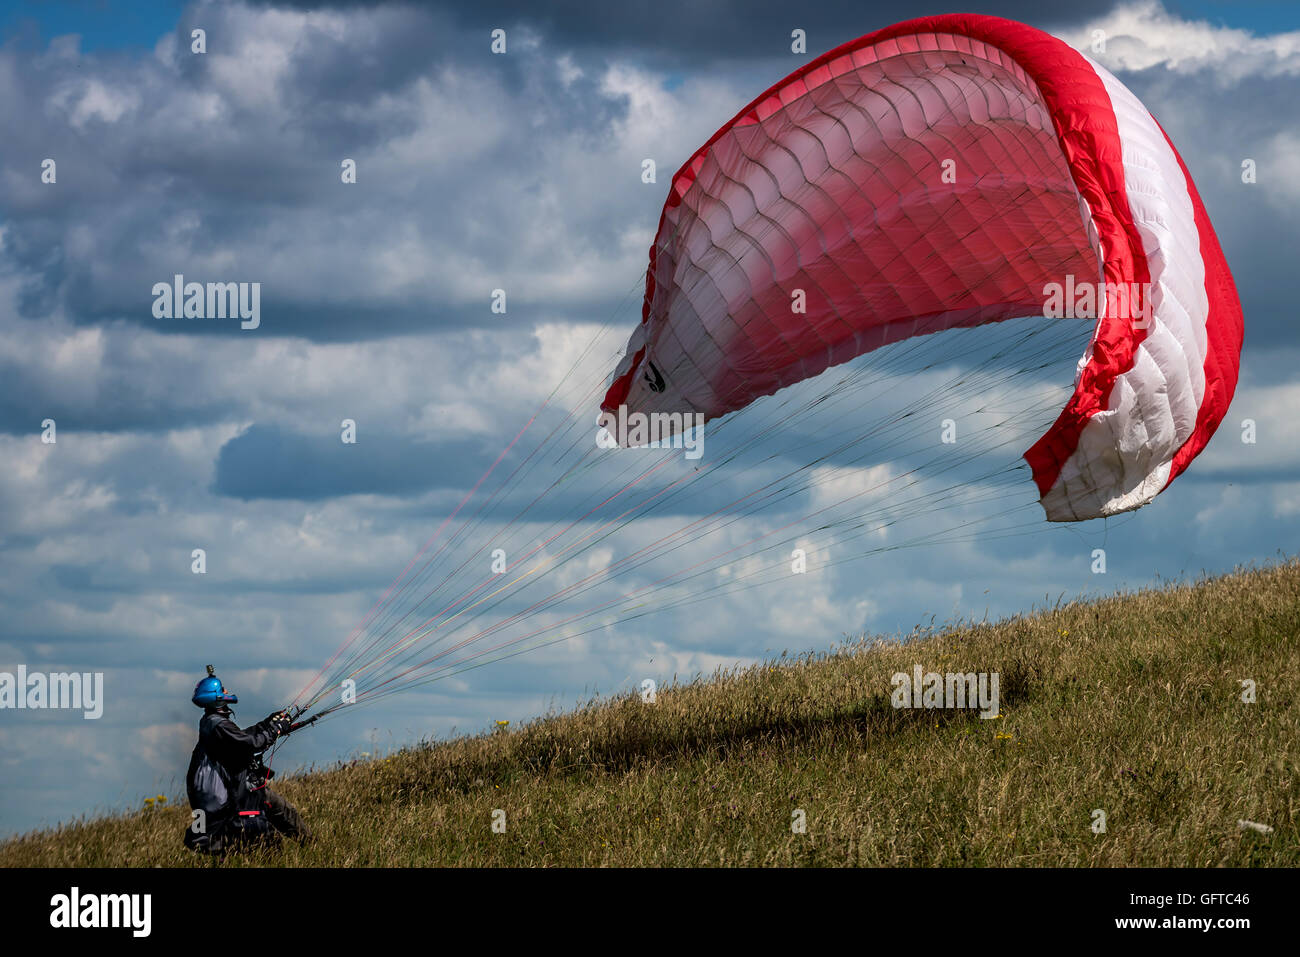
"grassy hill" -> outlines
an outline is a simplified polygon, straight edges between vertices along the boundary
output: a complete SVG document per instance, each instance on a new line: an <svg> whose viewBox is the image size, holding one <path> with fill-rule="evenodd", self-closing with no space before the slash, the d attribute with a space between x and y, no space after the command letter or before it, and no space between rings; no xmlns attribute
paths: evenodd
<svg viewBox="0 0 1300 957"><path fill-rule="evenodd" d="M355 763L279 782L318 834L316 842L229 858L225 866L526 865L1142 865L1300 866L1300 562L1060 607L1005 621L920 633L903 643L874 640L661 689L652 705L635 696L593 702L575 713L542 719L514 731L414 747L381 760ZM189 810L181 804L82 822L0 843L1 866L210 866L179 845ZM987 721L971 711L894 709L890 676L918 665L935 672L998 672L1002 716ZM494 809L505 811L506 833L490 829ZM1242 702L1244 679L1255 681L1257 702ZM806 833L791 833L795 809L806 814ZM1092 832L1095 808L1106 812L1105 833ZM1241 818L1271 826L1271 834L1239 827Z"/></svg>

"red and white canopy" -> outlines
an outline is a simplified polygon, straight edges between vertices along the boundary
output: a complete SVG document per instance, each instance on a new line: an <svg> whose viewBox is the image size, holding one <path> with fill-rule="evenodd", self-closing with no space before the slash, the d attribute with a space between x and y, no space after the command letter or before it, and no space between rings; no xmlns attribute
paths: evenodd
<svg viewBox="0 0 1300 957"><path fill-rule="evenodd" d="M1213 229L1182 159L1150 112L1108 71L1060 40L1022 24L994 17L955 15L910 20L852 41L811 62L758 97L712 137L675 175L651 252L643 317L602 405L606 410L699 412L714 418L874 348L917 335L1042 313L1050 284L1104 284L1103 289L1143 289L1148 316L1101 312L1091 344L1080 362L1074 394L1049 431L1026 454L1050 521L1076 521L1130 510L1151 501L1204 447L1227 411L1237 380L1242 328L1240 301Z"/></svg>

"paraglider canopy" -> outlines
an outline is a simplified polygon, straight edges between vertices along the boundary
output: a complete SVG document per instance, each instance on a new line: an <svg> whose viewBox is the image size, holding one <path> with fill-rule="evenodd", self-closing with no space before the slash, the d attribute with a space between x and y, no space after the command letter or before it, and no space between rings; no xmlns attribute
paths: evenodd
<svg viewBox="0 0 1300 957"><path fill-rule="evenodd" d="M1049 431L1025 453L1049 520L1074 521L1124 512L1150 502L1204 447L1227 411L1237 380L1242 324L1239 300L1216 236L1186 167L1156 120L1113 75L1067 44L1034 28L993 16L953 15L911 20L854 40L802 67L750 103L694 154L674 176L650 255L642 317L601 406L607 411L698 413L713 419L871 350L910 337L1020 317L1056 314L1094 322L1096 331L1079 365L1073 394Z"/></svg>
<svg viewBox="0 0 1300 957"><path fill-rule="evenodd" d="M1046 33L1010 21L977 15L912 20L844 44L776 84L727 123L675 173L651 249L639 323L612 378L604 335L624 336L603 324L566 373L293 703L293 727L503 659L581 636L609 636L616 625L759 589L794 589L811 553L819 571L916 547L1041 534L1042 520L1027 483L1031 474L1049 520L1074 521L1131 510L1151 500L1200 452L1225 414L1235 388L1242 330L1238 298L1205 210L1177 153L1148 111L1105 69ZM655 442L655 418L673 434L694 429L694 443ZM615 419L589 434L593 400ZM636 456L607 451L620 443L654 450Z"/></svg>

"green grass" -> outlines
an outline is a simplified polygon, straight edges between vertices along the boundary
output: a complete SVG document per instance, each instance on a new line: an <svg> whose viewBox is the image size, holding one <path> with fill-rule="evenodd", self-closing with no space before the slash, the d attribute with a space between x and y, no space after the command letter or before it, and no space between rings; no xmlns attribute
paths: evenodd
<svg viewBox="0 0 1300 957"><path fill-rule="evenodd" d="M1300 706L1300 563L1292 562L1219 578L1082 602L992 624L964 625L898 643L870 639L822 654L781 660L660 690L654 705L633 696L594 701L573 713L540 719L516 730L421 746L280 782L280 790L301 809L318 840L229 858L223 866L579 866L839 865L1300 866ZM212 866L180 847L189 812L182 802L164 808L79 822L0 843L0 866ZM1002 717L985 721L971 712L893 709L890 676L919 663L928 671L986 671L1001 675ZM807 833L791 833L794 809L806 811ZM1269 835L1238 828L1240 818L1272 826ZM1256 681L1258 700L1243 703L1241 680ZM1091 831L1094 808L1106 811L1106 833ZM506 833L491 830L493 809L506 811Z"/></svg>

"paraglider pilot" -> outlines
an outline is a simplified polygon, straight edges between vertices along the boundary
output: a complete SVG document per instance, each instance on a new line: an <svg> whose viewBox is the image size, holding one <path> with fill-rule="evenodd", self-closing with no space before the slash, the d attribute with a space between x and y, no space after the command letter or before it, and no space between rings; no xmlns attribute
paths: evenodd
<svg viewBox="0 0 1300 957"><path fill-rule="evenodd" d="M219 853L243 844L286 836L302 842L310 835L295 808L268 786L273 773L262 763L262 753L292 727L288 712L279 711L243 730L234 723L230 705L238 702L237 695L228 692L209 664L206 677L197 684L191 701L205 712L199 724L199 739L194 749L187 774L187 793L193 813L183 843L193 850Z"/></svg>

